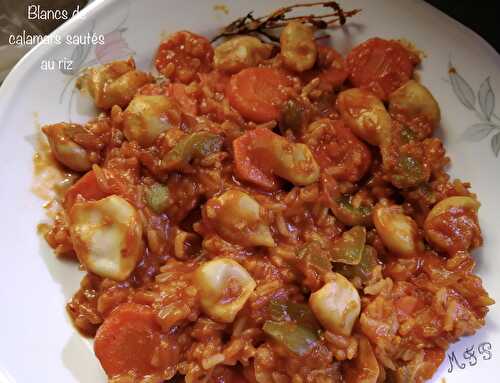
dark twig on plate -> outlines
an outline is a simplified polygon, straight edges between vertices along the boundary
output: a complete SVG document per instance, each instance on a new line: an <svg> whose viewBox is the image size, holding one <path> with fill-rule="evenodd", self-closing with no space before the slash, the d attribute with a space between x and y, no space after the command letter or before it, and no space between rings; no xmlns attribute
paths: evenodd
<svg viewBox="0 0 500 383"><path fill-rule="evenodd" d="M237 19L225 27L222 32L213 38L212 43L222 37L226 37L244 34L255 34L263 36L272 41L278 41L278 38L269 33L270 30L283 27L290 21L298 21L312 25L315 29L325 29L337 24L342 25L346 23L347 18L352 17L359 13L361 9L356 9L348 11L344 11L336 1L323 1L319 2L307 3L302 3L280 8L268 15L256 18L253 16L253 12L250 12L246 15ZM315 7L320 6L333 9L334 12L323 15L308 15L287 17L288 13L299 8Z"/></svg>

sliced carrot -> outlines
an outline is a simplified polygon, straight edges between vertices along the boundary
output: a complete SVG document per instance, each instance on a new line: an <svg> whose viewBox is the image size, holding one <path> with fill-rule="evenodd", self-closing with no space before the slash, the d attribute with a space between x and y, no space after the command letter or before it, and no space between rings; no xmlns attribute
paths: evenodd
<svg viewBox="0 0 500 383"><path fill-rule="evenodd" d="M166 95L176 100L179 104L183 112L190 115L195 116L197 115L198 107L196 98L188 94L186 90L187 86L181 83L170 83L166 90Z"/></svg>
<svg viewBox="0 0 500 383"><path fill-rule="evenodd" d="M346 60L351 82L354 86L364 88L370 90L383 100L386 100L389 94L408 81L412 76L414 68L420 61L418 56L396 41L377 38L372 38L352 49L348 55Z"/></svg>
<svg viewBox="0 0 500 383"><path fill-rule="evenodd" d="M257 152L253 149L253 142L256 140L268 140L269 138L266 133L267 129L255 129L246 133L233 141L233 145L235 169L236 176L244 181L252 183L266 190L273 191L279 189L279 181L272 173L269 168L270 162L261 153ZM273 134L270 130L268 134Z"/></svg>
<svg viewBox="0 0 500 383"><path fill-rule="evenodd" d="M65 195L63 204L65 209L68 210L72 207L76 200L78 195L80 195L87 200L98 200L105 197L109 194L105 192L99 187L95 173L91 170L84 175L74 184L67 190Z"/></svg>
<svg viewBox="0 0 500 383"><path fill-rule="evenodd" d="M277 69L271 68L252 67L243 70L232 76L226 90L226 95L231 105L244 117L258 123L262 123L278 119L280 114L281 105L289 98L292 92L292 82L285 74Z"/></svg>
<svg viewBox="0 0 500 383"><path fill-rule="evenodd" d="M124 303L115 308L99 328L95 337L94 350L103 368L109 377L132 372L136 375L143 376L153 373L159 369L151 364L155 350L160 344L160 330L154 319L153 310L148 306L132 303Z"/></svg>

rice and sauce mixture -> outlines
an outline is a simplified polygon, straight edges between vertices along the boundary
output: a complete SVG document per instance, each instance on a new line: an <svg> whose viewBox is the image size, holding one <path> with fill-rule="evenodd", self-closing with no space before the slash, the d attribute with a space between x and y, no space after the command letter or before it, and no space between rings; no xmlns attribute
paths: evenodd
<svg viewBox="0 0 500 383"><path fill-rule="evenodd" d="M480 205L468 183L450 179L444 168L449 162L440 139L431 136L440 123L440 108L427 88L414 79L414 70L421 60L412 47L398 41L373 38L355 47L345 57L316 37L311 27L293 20L281 30L279 45L267 43L253 36L236 36L215 47L206 38L186 30L175 33L161 43L154 61L160 77L138 70L132 58L88 69L77 85L88 92L102 113L87 124L59 123L42 127L54 158L73 175L74 184L60 193L60 205L52 225L45 232L45 238L58 256L76 258L86 273L79 290L66 307L79 331L95 338L95 353L112 383L180 381L190 382L249 383L423 382L430 379L442 361L450 343L483 327L488 306L494 303L473 271L475 264L471 251L483 244L477 214Z"/></svg>

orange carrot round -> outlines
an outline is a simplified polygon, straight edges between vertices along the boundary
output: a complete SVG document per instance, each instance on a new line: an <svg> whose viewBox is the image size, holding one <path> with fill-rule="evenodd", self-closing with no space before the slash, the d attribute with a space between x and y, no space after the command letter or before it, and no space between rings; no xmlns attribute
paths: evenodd
<svg viewBox="0 0 500 383"><path fill-rule="evenodd" d="M280 185L278 180L269 169L269 161L253 151L253 142L256 140L269 140L268 134L261 134L267 131L256 129L246 133L233 141L234 161L235 173L241 180L252 183L266 190L272 191L277 189Z"/></svg>
<svg viewBox="0 0 500 383"><path fill-rule="evenodd" d="M111 377L132 372L136 375L144 376L155 372L159 369L151 364L155 350L160 344L160 330L154 319L153 310L148 306L132 303L125 303L115 308L99 328L95 338L94 349L95 353L107 375Z"/></svg>
<svg viewBox="0 0 500 383"><path fill-rule="evenodd" d="M419 57L397 41L387 40L379 38L372 38L353 48L346 58L351 83L355 86L370 90L380 98L385 101L389 94L408 81L412 76L414 68L419 62Z"/></svg>
<svg viewBox="0 0 500 383"><path fill-rule="evenodd" d="M64 206L67 210L71 208L75 202L78 195L80 195L87 200L98 200L103 198L109 195L103 191L99 186L95 173L91 170L84 175L74 184L67 190L64 199Z"/></svg>
<svg viewBox="0 0 500 383"><path fill-rule="evenodd" d="M258 123L262 123L279 119L281 105L289 98L292 91L292 81L282 72L273 68L251 67L243 70L232 76L226 90L226 95L231 105L244 117Z"/></svg>

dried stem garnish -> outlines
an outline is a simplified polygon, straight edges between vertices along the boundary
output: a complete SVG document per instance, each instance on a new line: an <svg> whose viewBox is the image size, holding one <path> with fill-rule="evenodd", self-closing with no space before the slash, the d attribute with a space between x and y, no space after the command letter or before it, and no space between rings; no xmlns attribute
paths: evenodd
<svg viewBox="0 0 500 383"><path fill-rule="evenodd" d="M302 3L280 8L273 12L269 15L255 18L252 11L243 17L237 19L225 27L222 32L213 38L212 43L222 37L233 36L243 34L255 34L263 36L272 41L280 41L277 37L269 33L270 30L283 27L290 21L298 21L309 24L317 29L325 29L336 24L345 25L347 18L352 17L360 12L360 8L348 11L344 11L336 1L322 1L320 2L306 3ZM305 15L301 16L287 17L288 13L299 8L315 7L320 6L333 9L333 12L323 15Z"/></svg>

